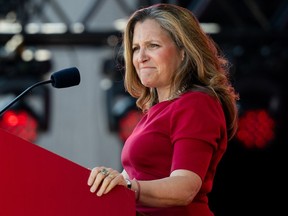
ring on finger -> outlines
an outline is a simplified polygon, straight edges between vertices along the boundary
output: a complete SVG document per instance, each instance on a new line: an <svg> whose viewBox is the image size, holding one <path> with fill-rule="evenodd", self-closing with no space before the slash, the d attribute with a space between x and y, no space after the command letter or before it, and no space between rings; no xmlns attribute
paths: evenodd
<svg viewBox="0 0 288 216"><path fill-rule="evenodd" d="M105 168L103 168L100 172L102 175L107 176L109 175L109 171Z"/></svg>

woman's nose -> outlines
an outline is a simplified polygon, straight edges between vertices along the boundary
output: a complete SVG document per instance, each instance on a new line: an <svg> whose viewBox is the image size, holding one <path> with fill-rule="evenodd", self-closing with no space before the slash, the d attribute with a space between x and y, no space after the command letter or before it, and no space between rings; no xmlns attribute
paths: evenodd
<svg viewBox="0 0 288 216"><path fill-rule="evenodd" d="M145 61L149 58L148 57L144 49L140 49L138 58L138 62L140 62L140 63Z"/></svg>

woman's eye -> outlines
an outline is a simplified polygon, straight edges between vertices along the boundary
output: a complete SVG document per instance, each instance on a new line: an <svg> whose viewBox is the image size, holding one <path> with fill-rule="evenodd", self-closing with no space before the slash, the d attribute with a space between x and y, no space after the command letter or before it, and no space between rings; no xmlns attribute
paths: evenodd
<svg viewBox="0 0 288 216"><path fill-rule="evenodd" d="M133 47L132 50L134 52L138 50L140 48L138 47Z"/></svg>
<svg viewBox="0 0 288 216"><path fill-rule="evenodd" d="M156 44L150 44L149 46L152 48L158 47L160 45Z"/></svg>

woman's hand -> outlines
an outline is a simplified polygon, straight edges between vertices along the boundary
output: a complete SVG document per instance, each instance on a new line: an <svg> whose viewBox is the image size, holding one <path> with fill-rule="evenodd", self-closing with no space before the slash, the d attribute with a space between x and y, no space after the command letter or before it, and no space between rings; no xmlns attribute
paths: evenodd
<svg viewBox="0 0 288 216"><path fill-rule="evenodd" d="M100 196L109 192L117 185L121 185L126 186L126 182L123 175L116 170L115 170L101 166L102 167L96 167L92 169L90 175L88 179L88 184L90 187L90 191L93 193L97 191L97 196Z"/></svg>

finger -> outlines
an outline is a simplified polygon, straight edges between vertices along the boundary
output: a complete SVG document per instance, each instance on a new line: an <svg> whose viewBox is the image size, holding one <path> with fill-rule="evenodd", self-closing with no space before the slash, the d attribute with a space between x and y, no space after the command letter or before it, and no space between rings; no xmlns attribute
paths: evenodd
<svg viewBox="0 0 288 216"><path fill-rule="evenodd" d="M90 186L92 185L95 180L98 173L100 172L99 167L96 167L92 169L89 176L87 184Z"/></svg>
<svg viewBox="0 0 288 216"><path fill-rule="evenodd" d="M107 193L118 184L118 176L121 175L118 171L114 170L112 170L109 175L106 176L103 181L101 187L97 193L98 196L102 196L100 195L105 194Z"/></svg>
<svg viewBox="0 0 288 216"><path fill-rule="evenodd" d="M103 193L106 194L112 190L116 185L119 185L119 179L120 179L122 175L118 173L114 174L116 175L110 174L111 175L107 176L107 179L111 180L110 181L105 190Z"/></svg>
<svg viewBox="0 0 288 216"><path fill-rule="evenodd" d="M95 178L93 180L90 190L92 193L96 191L99 188L100 184L102 189L103 187L103 181L107 176L108 175L109 175L111 168L100 167L100 169L96 169L95 174L96 172ZM101 191L100 193L97 194L102 195ZM105 185L104 186L105 188Z"/></svg>
<svg viewBox="0 0 288 216"><path fill-rule="evenodd" d="M115 178L115 174L113 174L113 171L112 173L109 173L109 175L107 175L103 178L101 186L97 192L97 195L100 196L103 194L104 194L104 193L109 185L110 185L111 181ZM115 170L114 172L115 173Z"/></svg>
<svg viewBox="0 0 288 216"><path fill-rule="evenodd" d="M113 173L110 173L113 175L110 175L106 178L110 178L110 182L106 188L106 189L103 193L105 194L111 191L115 186L119 185L126 186L127 183L126 182L125 178L122 173L120 173L117 171Z"/></svg>

